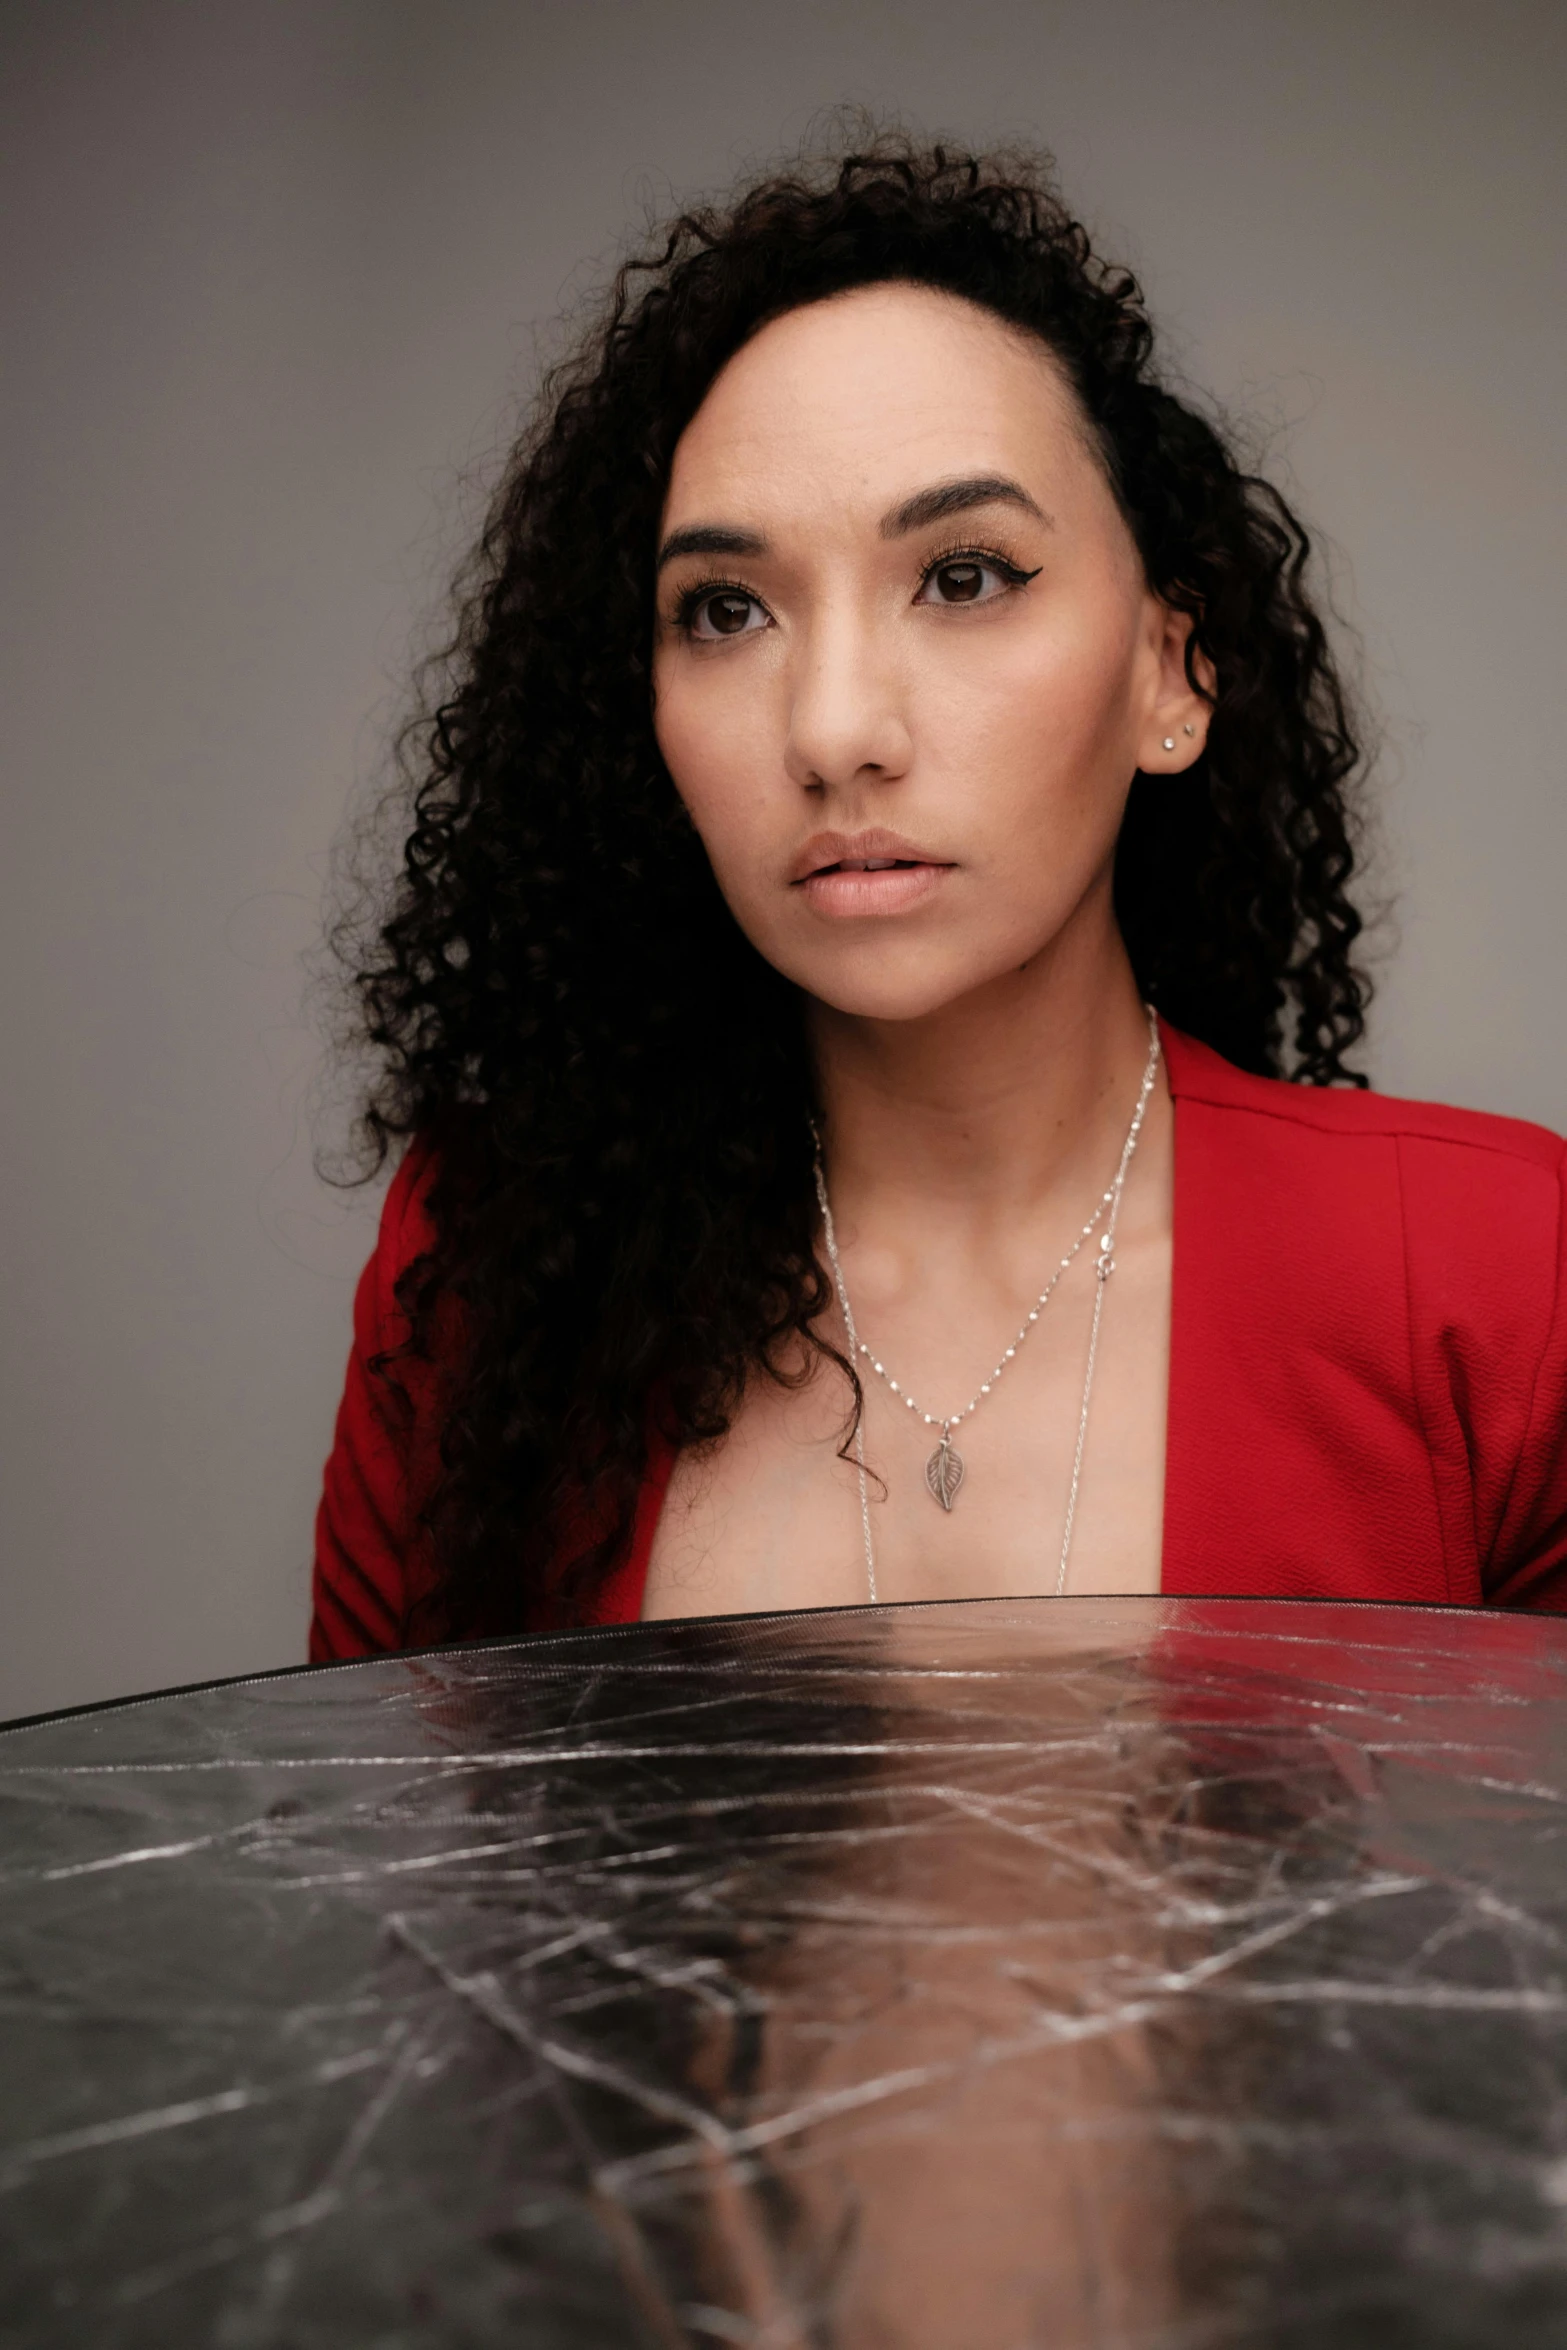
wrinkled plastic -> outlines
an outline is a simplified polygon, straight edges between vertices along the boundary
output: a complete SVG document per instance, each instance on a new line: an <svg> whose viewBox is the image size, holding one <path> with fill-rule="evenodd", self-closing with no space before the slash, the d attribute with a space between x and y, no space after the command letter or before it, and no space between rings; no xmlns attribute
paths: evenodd
<svg viewBox="0 0 1567 2350"><path fill-rule="evenodd" d="M766 2345L768 2350L1139 2350L1559 2346L1567 2333L1567 1626L1549 1619L1321 1604L1075 1600L984 1603L635 1627L231 1683L0 1734L0 2343L450 2350L452 2345Z"/></svg>

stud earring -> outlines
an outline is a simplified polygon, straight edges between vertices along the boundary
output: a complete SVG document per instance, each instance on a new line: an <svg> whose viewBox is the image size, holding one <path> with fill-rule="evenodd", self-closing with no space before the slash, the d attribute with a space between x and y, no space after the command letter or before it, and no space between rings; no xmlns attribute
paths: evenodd
<svg viewBox="0 0 1567 2350"><path fill-rule="evenodd" d="M1188 737L1194 737L1196 733L1196 729L1193 724L1187 723L1183 725L1183 732Z"/></svg>
<svg viewBox="0 0 1567 2350"><path fill-rule="evenodd" d="M1162 747L1167 752L1173 751L1175 747L1175 743L1174 738L1166 736L1163 740Z"/></svg>

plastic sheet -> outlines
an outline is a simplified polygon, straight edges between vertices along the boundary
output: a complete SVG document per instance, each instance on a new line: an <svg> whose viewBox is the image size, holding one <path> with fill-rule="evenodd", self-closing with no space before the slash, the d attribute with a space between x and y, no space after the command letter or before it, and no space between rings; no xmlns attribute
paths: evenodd
<svg viewBox="0 0 1567 2350"><path fill-rule="evenodd" d="M1560 2346L1567 2324L1567 1626L1545 1619L1322 1604L1073 1600L987 1603L634 1627L251 1680L22 1727L0 1736L1 2343L447 2350L453 2345L766 2345L768 2350L1012 2350Z"/></svg>

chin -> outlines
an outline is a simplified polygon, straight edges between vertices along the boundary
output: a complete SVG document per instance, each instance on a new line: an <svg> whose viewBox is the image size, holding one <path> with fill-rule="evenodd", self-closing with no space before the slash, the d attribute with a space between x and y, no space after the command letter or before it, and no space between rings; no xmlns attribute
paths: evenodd
<svg viewBox="0 0 1567 2350"><path fill-rule="evenodd" d="M890 1022L910 1022L939 1015L1000 974L993 968L963 972L931 968L929 960L912 960L907 968L857 969L848 966L799 968L789 974L811 997L845 1017Z"/></svg>

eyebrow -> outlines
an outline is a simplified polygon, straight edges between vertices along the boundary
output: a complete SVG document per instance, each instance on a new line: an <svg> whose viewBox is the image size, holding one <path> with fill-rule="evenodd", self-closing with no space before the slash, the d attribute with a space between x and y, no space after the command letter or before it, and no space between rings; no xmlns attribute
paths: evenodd
<svg viewBox="0 0 1567 2350"><path fill-rule="evenodd" d="M1009 477L984 474L954 478L913 494L883 516L879 529L883 539L896 539L949 516L987 503L1010 503L1026 511L1051 528L1051 519L1019 483ZM758 533L733 526L700 523L673 532L659 548L655 569L660 572L671 562L691 555L725 555L756 558L768 553L768 541Z"/></svg>
<svg viewBox="0 0 1567 2350"><path fill-rule="evenodd" d="M889 512L880 523L881 536L888 539L900 537L946 517L983 504L1009 503L1020 507L1051 528L1051 520L1018 481L997 475L975 475L957 478L917 492Z"/></svg>
<svg viewBox="0 0 1567 2350"><path fill-rule="evenodd" d="M655 567L659 572L672 561L688 555L727 555L757 557L767 553L767 541L757 533L733 527L714 525L696 525L673 532L660 547Z"/></svg>

